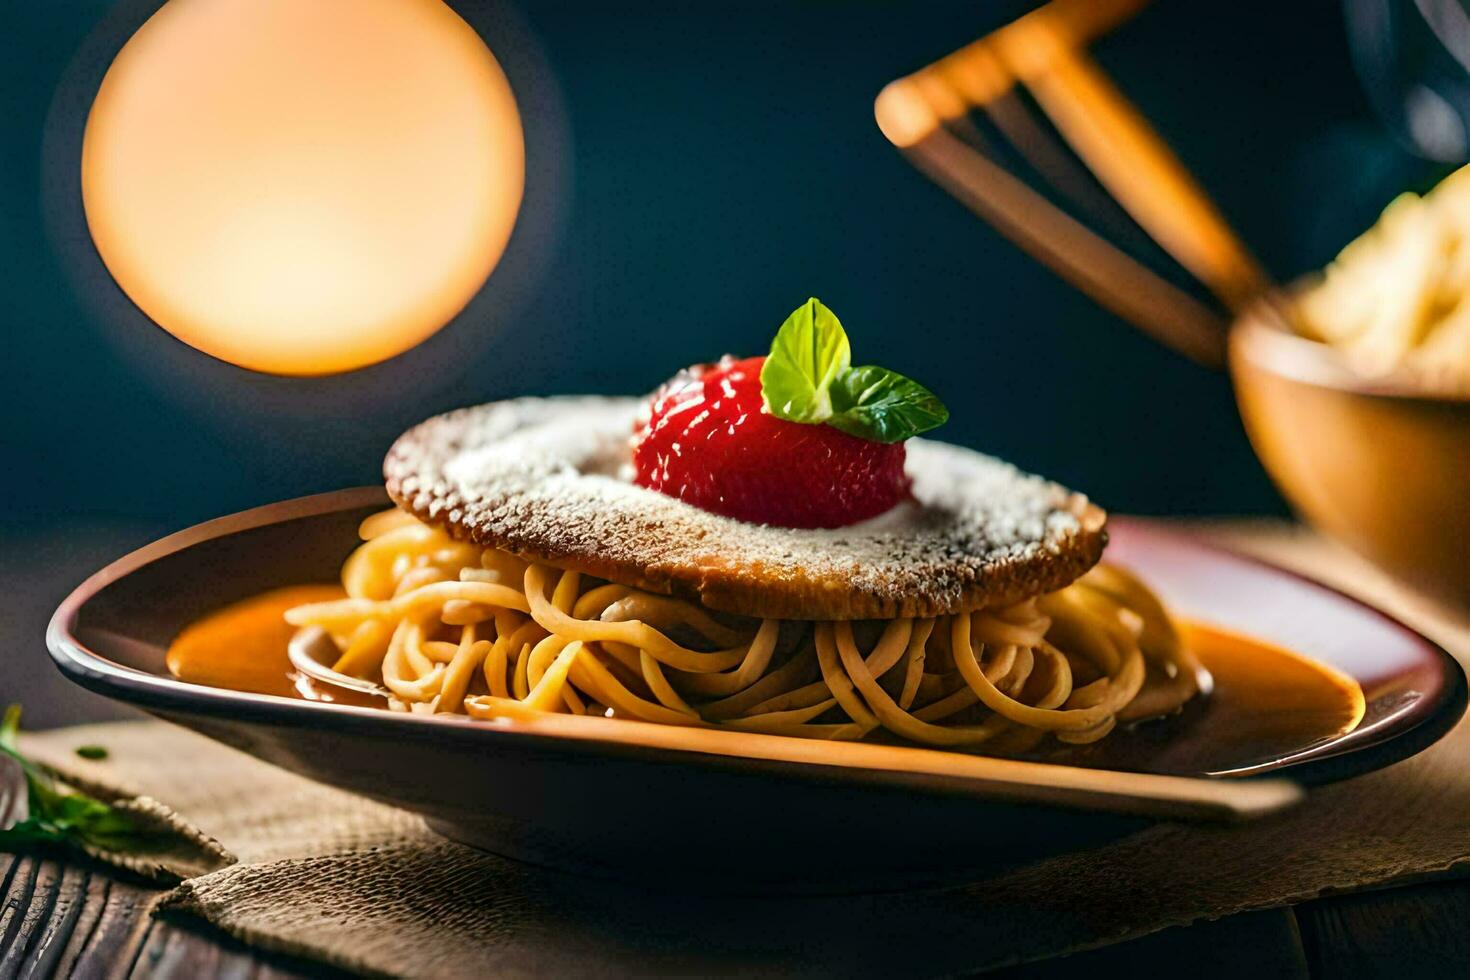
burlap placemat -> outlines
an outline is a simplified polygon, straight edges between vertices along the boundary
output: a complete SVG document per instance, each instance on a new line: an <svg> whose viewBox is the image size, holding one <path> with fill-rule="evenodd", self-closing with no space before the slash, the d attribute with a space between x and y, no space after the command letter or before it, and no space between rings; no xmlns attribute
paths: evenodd
<svg viewBox="0 0 1470 980"><path fill-rule="evenodd" d="M29 752L78 781L116 794L141 793L166 802L184 819L219 841L239 862L189 879L160 898L160 907L201 917L250 943L372 973L420 976L500 974L751 973L857 975L969 971L1096 946L1196 920L1470 867L1470 726L1463 724L1436 746L1407 763L1313 792L1306 804L1267 822L1235 827L1159 826L1093 851L1059 857L987 881L955 888L882 895L750 899L693 898L626 887L530 867L444 841L409 815L307 782L186 732L155 721L58 730L26 739ZM1215 533L1381 599L1452 649L1470 650L1470 634L1397 598L1380 580L1313 540L1285 538L1278 529L1217 528ZM107 746L108 759L88 762L73 753L82 743Z"/></svg>

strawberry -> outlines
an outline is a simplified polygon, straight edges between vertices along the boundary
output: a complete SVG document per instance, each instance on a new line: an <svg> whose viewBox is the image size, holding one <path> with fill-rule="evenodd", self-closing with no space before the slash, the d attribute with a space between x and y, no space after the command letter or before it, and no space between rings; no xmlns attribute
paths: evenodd
<svg viewBox="0 0 1470 980"><path fill-rule="evenodd" d="M765 356L737 360L728 357L717 364L697 366L679 374L654 394L645 419L639 422L632 441L635 482L709 511L750 522L797 528L831 528L849 525L885 512L908 495L904 443L871 441L823 424L804 424L772 416L763 399L761 377Z"/></svg>

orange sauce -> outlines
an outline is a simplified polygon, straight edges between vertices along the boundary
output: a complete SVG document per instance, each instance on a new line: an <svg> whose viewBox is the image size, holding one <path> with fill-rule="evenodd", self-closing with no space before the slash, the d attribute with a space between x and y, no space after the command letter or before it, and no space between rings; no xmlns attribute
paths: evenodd
<svg viewBox="0 0 1470 980"><path fill-rule="evenodd" d="M1060 747L1040 753L1040 758L1084 766L1182 774L1223 773L1246 769L1291 755L1349 733L1360 723L1367 705L1358 682L1332 667L1261 640L1200 622L1181 623L1183 641L1213 678L1210 691L1186 704L1177 715L1141 722L1088 746Z"/></svg>
<svg viewBox="0 0 1470 980"><path fill-rule="evenodd" d="M1245 636L1203 624L1188 624L1183 641L1199 656L1212 675L1211 724L1232 730L1231 741L1239 748L1267 754L1294 745L1340 736L1353 730L1363 718L1366 706L1363 691L1354 679L1317 661Z"/></svg>
<svg viewBox="0 0 1470 980"><path fill-rule="evenodd" d="M316 683L294 670L288 658L287 645L296 628L284 621L285 610L297 605L343 598L345 593L338 585L303 585L277 589L229 605L188 626L170 645L165 659L170 672L179 679L211 687L319 701L361 705L382 705L382 700Z"/></svg>
<svg viewBox="0 0 1470 980"><path fill-rule="evenodd" d="M1280 758L1347 733L1359 724L1365 709L1363 693L1355 680L1330 667L1271 644L1212 626L1189 622L1184 627L1184 640L1214 678L1211 693L1193 700L1176 716L1139 723L1091 745L1075 747L1054 745L1037 753L1040 758L1084 766L1182 773L1225 772ZM171 645L166 656L169 670L182 680L209 686L311 700L382 707L379 699L314 683L291 668L286 649L294 629L284 621L284 612L295 605L341 598L344 592L336 585L304 585L274 590L221 609L186 628Z"/></svg>

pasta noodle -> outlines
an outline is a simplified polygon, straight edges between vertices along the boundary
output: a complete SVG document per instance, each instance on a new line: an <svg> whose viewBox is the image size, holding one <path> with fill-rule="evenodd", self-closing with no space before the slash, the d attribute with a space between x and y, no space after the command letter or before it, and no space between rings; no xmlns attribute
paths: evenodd
<svg viewBox="0 0 1470 980"><path fill-rule="evenodd" d="M1355 368L1368 375L1384 374L1400 368L1409 370L1427 387L1464 392L1470 385L1470 168L1461 168L1427 194L1403 193L1387 206L1376 224L1347 246L1325 270L1320 281L1298 298L1298 326L1306 336L1341 347Z"/></svg>
<svg viewBox="0 0 1470 980"><path fill-rule="evenodd" d="M340 651L335 670L382 682L396 711L461 713L480 720L558 711L825 739L855 739L880 733L917 743L1011 752L1026 750L1048 735L1067 743L1095 742L1121 723L1173 712L1198 692L1200 670L1157 598L1131 574L1104 564L1065 589L1005 607L949 616L869 622L814 622L758 620L715 613L689 601L653 594L468 544L397 510L370 516L360 528L364 541L342 567L346 599L298 606L286 613L290 624L325 629Z"/></svg>

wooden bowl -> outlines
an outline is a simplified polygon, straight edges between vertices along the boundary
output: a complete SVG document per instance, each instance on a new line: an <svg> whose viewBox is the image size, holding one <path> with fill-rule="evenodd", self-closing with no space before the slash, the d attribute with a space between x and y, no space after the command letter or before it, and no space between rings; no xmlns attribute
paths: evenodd
<svg viewBox="0 0 1470 980"><path fill-rule="evenodd" d="M1239 409L1256 452L1287 500L1313 525L1358 552L1412 588L1459 611L1470 611L1470 398L1424 393L1403 377L1367 378L1354 372L1335 349L1291 332L1268 304L1244 316L1231 332L1229 358Z"/></svg>

